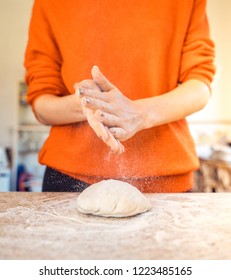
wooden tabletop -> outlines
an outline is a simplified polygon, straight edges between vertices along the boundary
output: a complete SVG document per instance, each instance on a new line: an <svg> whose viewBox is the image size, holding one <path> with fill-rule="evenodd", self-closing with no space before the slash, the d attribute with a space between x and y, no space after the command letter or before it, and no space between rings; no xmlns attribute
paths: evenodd
<svg viewBox="0 0 231 280"><path fill-rule="evenodd" d="M171 259L231 259L231 193L195 193L173 194L146 194L153 206L150 211L130 218L107 218L84 215L79 213L76 209L76 200L79 193L16 193L0 193L0 259L80 259L84 260L89 259Z"/></svg>

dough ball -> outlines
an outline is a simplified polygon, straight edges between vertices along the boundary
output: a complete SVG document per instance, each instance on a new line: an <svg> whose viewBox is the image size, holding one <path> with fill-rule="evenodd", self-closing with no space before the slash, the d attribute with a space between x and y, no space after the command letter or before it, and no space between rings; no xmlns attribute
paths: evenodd
<svg viewBox="0 0 231 280"><path fill-rule="evenodd" d="M110 179L111 180L104 180L97 183L93 184L87 188L78 196L77 203L77 207L78 211L85 214L89 214L108 217L127 217L131 216L148 211L151 207L151 204L144 194L140 192L137 188L133 186L128 183L122 181Z"/></svg>

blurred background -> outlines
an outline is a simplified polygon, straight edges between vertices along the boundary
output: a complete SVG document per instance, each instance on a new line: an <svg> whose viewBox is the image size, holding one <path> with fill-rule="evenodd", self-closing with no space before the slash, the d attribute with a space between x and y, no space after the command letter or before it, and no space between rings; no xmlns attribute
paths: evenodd
<svg viewBox="0 0 231 280"><path fill-rule="evenodd" d="M49 127L38 124L25 100L26 87L24 81L25 70L23 66L24 54L27 41L28 30L33 0L0 0L0 125L0 191L41 191L41 183L45 167L38 165L37 158L38 152L49 131ZM201 164L200 170L195 173L194 192L231 192L231 96L230 92L231 70L231 15L231 0L207 0L207 11L211 32L211 36L216 46L216 62L217 72L212 86L213 93L209 103L203 110L189 117L188 121L197 149Z"/></svg>

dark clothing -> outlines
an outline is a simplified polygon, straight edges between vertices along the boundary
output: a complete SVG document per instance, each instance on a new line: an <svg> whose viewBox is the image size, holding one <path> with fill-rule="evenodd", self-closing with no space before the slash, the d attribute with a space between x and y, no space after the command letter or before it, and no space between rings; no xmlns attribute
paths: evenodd
<svg viewBox="0 0 231 280"><path fill-rule="evenodd" d="M49 167L47 167L44 175L42 191L45 192L81 192L86 188L90 185L80 180L73 178L58 171Z"/></svg>

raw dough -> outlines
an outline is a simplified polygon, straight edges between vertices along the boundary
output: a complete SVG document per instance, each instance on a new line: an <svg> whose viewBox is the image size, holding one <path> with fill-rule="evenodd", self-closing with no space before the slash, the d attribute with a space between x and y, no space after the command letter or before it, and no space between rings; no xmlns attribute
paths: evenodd
<svg viewBox="0 0 231 280"><path fill-rule="evenodd" d="M151 204L144 194L143 194L136 188L128 183L122 181L110 179L111 180L104 180L94 184L85 189L78 197L77 202L77 208L81 213L101 216L112 217L126 217L135 215L147 211L151 208Z"/></svg>

